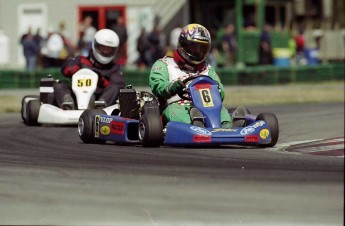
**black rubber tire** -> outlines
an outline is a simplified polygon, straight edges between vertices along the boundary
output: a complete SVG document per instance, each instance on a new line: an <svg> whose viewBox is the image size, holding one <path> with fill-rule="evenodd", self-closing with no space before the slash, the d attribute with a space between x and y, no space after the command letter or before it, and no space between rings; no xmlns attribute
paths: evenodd
<svg viewBox="0 0 345 226"><path fill-rule="evenodd" d="M85 143L105 143L106 141L95 138L94 130L94 126L93 119L95 115L102 114L106 114L105 110L99 109L88 109L83 112L79 118L78 125L78 134L81 140Z"/></svg>
<svg viewBox="0 0 345 226"><path fill-rule="evenodd" d="M29 126L37 126L40 124L37 122L40 108L41 104L40 100L38 99L34 99L36 100L31 100L27 103L26 108L26 124Z"/></svg>
<svg viewBox="0 0 345 226"><path fill-rule="evenodd" d="M21 101L21 117L24 123L26 123L26 120L24 116L24 100L27 98L34 98L38 99L40 98L39 95L27 95L23 97Z"/></svg>
<svg viewBox="0 0 345 226"><path fill-rule="evenodd" d="M279 126L277 118L273 113L261 113L257 116L256 121L261 120L262 120L268 123L270 133L271 137L271 142L267 144L263 144L259 146L264 147L273 147L277 143L279 136Z"/></svg>
<svg viewBox="0 0 345 226"><path fill-rule="evenodd" d="M139 122L139 126L138 130L139 134L139 138L141 141L143 146L146 147L159 147L163 140L163 128L162 123L160 117L159 110L155 108L150 108L152 109L146 109Z"/></svg>

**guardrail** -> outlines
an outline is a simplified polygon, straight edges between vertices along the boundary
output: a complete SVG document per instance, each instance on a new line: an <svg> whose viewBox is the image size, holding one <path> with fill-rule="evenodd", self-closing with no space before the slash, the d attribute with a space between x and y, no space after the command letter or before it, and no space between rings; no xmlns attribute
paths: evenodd
<svg viewBox="0 0 345 226"><path fill-rule="evenodd" d="M345 64L327 64L323 65L290 67L263 66L247 67L242 69L232 68L220 68L216 70L224 85L267 85L293 83L306 82L335 81L340 80L344 80L345 70ZM42 77L45 77L50 74L57 79L64 80L69 79L61 75L59 68L50 68L52 69L37 70L30 72L23 70L0 70L0 89L25 88L35 88L39 87L39 82ZM127 84L131 84L134 86L148 86L148 79L150 70L133 70L125 69L123 70Z"/></svg>

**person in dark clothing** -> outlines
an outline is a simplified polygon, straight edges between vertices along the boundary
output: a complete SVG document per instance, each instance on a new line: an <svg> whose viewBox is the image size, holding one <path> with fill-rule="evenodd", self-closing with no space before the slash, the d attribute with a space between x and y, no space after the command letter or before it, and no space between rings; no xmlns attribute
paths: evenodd
<svg viewBox="0 0 345 226"><path fill-rule="evenodd" d="M262 65L269 65L273 64L273 56L271 40L271 33L270 35L271 28L269 24L265 24L264 29L260 37L259 56L259 63Z"/></svg>
<svg viewBox="0 0 345 226"><path fill-rule="evenodd" d="M157 27L159 26L154 26L153 30L148 34L147 39L150 45L149 53L148 58L148 63L150 67L159 59L163 57L164 57L165 54L160 42L161 30Z"/></svg>
<svg viewBox="0 0 345 226"><path fill-rule="evenodd" d="M117 24L115 25L113 30L118 34L120 41L117 60L120 65L123 66L126 64L127 58L127 40L128 38L127 29L125 25L125 21L124 21L123 17L119 16L117 19Z"/></svg>
<svg viewBox="0 0 345 226"><path fill-rule="evenodd" d="M145 69L149 65L148 54L148 50L150 49L150 45L148 41L147 36L145 29L146 28L142 28L141 31L140 35L137 41L137 50L139 54L139 57L137 61L137 64L139 68L143 68Z"/></svg>
<svg viewBox="0 0 345 226"><path fill-rule="evenodd" d="M120 69L120 65L114 61L115 56L116 56L119 44L119 37L115 32L109 29L101 29L95 35L92 44L92 48L87 57L83 56L78 56L74 58L66 60L61 69L62 74L67 77L72 77L74 73L83 68L88 68L97 73L99 77L95 97L96 95L96 100L103 101L105 107L115 104L116 101L119 95L120 89L125 88L125 83L123 74ZM57 105L63 109L75 109L75 106L71 87L65 83L62 82L55 84L54 89Z"/></svg>
<svg viewBox="0 0 345 226"><path fill-rule="evenodd" d="M31 33L27 33L21 40L21 43L23 47L23 53L26 60L26 69L30 71L34 69L35 70L37 57L39 53L39 47L37 43L34 39L34 37Z"/></svg>

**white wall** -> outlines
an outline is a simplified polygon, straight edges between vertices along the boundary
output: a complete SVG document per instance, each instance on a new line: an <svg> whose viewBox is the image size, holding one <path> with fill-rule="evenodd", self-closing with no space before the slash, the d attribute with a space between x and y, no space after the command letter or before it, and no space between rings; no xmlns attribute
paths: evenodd
<svg viewBox="0 0 345 226"><path fill-rule="evenodd" d="M69 32L71 41L76 44L78 39L78 6L100 6L121 5L126 6L127 21L126 22L129 35L128 40L128 45L129 51L128 62L133 63L137 57L136 48L136 41L140 32L140 24L143 24L148 30L148 31L152 29L152 25L155 8L158 4L163 6L162 2L170 3L172 0L96 0L70 0L66 1L48 0L0 0L0 28L10 39L10 55L11 67L20 69L24 67L23 56L22 58L21 48L19 44L19 40L23 33L31 23L34 22L34 27L42 26L41 29L42 30L41 35L45 36L48 27L53 27L57 28L59 23L64 21L66 25L66 30ZM27 5L37 5L46 9L44 15L42 15L43 20L41 24L38 23L37 17L30 19L26 16L20 15L21 9Z"/></svg>

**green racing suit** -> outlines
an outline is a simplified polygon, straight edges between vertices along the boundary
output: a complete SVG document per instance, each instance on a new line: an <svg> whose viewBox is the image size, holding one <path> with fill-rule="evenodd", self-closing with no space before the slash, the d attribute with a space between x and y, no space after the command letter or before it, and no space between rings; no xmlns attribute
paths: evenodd
<svg viewBox="0 0 345 226"><path fill-rule="evenodd" d="M217 74L212 66L208 65L201 71L197 73L191 73L180 69L172 57L165 57L164 58L157 60L152 67L149 78L149 85L154 95L158 97L160 101L163 112L162 113L163 122L166 123L170 121L174 121L186 123L191 125L191 118L189 114L189 111L191 107L191 101L182 100L179 96L169 92L169 88L173 82L177 81L178 79L183 80L190 76L197 75L208 75L219 84L219 88L220 94L222 101L224 98L224 88ZM223 105L221 112L221 120L223 127L231 127L232 123L232 120L226 108Z"/></svg>

